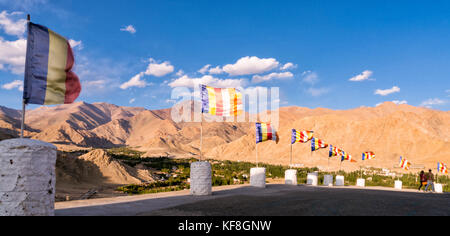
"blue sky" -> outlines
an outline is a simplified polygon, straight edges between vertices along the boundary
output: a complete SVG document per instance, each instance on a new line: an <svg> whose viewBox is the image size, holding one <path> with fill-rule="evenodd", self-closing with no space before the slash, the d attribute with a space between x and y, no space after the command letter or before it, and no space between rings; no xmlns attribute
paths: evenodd
<svg viewBox="0 0 450 236"><path fill-rule="evenodd" d="M126 106L140 106L150 109L169 108L174 104L170 98L172 89L177 86L192 86L196 83L205 82L219 87L240 86L246 89L254 87L280 87L280 106L324 107L334 109L349 109L362 106L375 106L381 102L392 101L442 110L450 110L450 1L433 1L433 5L423 1L203 1L102 1L0 0L0 105L20 109L22 94L19 81L23 80L24 49L25 37L22 25L27 13L31 14L32 21L46 26L71 40L74 47L76 63L75 71L82 82L83 90L77 101L96 102L106 102Z"/></svg>

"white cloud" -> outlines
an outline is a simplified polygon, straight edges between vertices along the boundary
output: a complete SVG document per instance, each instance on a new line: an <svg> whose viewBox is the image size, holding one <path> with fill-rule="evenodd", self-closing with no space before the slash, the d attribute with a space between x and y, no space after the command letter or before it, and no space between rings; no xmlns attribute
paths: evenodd
<svg viewBox="0 0 450 236"><path fill-rule="evenodd" d="M99 88L101 89L105 88L105 86L107 82L106 80L95 80L91 81L87 81L83 82L83 88L84 86L89 87Z"/></svg>
<svg viewBox="0 0 450 236"><path fill-rule="evenodd" d="M129 25L125 27L120 29L121 31L125 31L131 33L131 34L135 34L136 32L136 30L133 25Z"/></svg>
<svg viewBox="0 0 450 236"><path fill-rule="evenodd" d="M364 71L360 74L349 79L349 81L357 82L367 80L374 80L370 78L372 76L373 72L369 70L365 70L367 71Z"/></svg>
<svg viewBox="0 0 450 236"><path fill-rule="evenodd" d="M184 75L184 71L180 69L175 75L180 77L180 76Z"/></svg>
<svg viewBox="0 0 450 236"><path fill-rule="evenodd" d="M19 80L13 80L15 81L2 85L2 87L3 89L10 90L17 88L19 91L23 91L23 81Z"/></svg>
<svg viewBox="0 0 450 236"><path fill-rule="evenodd" d="M216 78L210 75L205 75L199 78L191 78L186 75L183 76L173 81L168 84L170 87L186 87L193 88L200 85L200 84L204 84L209 86L223 88L235 88L242 87L245 85L246 81L245 79L222 79Z"/></svg>
<svg viewBox="0 0 450 236"><path fill-rule="evenodd" d="M376 95L386 96L390 94L400 92L400 88L396 86L395 86L390 89L380 90L382 89L377 89L375 92Z"/></svg>
<svg viewBox="0 0 450 236"><path fill-rule="evenodd" d="M432 98L428 99L424 101L420 104L420 106L430 108L433 106L438 105L443 105L447 103L447 101L436 98L432 99L430 99Z"/></svg>
<svg viewBox="0 0 450 236"><path fill-rule="evenodd" d="M395 100L391 101L391 102L398 105L404 104L408 104L409 103L405 100L400 100L402 101L398 100ZM379 106L383 104L384 103L380 103L376 104L376 106Z"/></svg>
<svg viewBox="0 0 450 236"><path fill-rule="evenodd" d="M297 67L297 65L292 64L294 63L288 62L290 63L287 63L281 67L281 70L285 70L292 69Z"/></svg>
<svg viewBox="0 0 450 236"><path fill-rule="evenodd" d="M9 69L12 73L17 74L23 74L24 70L26 53L26 46L27 42L26 39L19 39L15 41L7 41L0 37L0 64L3 64L3 69Z"/></svg>
<svg viewBox="0 0 450 236"><path fill-rule="evenodd" d="M209 64L208 64L204 66L199 70L198 71L199 73L204 74L206 73L211 65Z"/></svg>
<svg viewBox="0 0 450 236"><path fill-rule="evenodd" d="M331 90L328 88L309 88L307 91L310 95L316 97L320 96L329 92Z"/></svg>
<svg viewBox="0 0 450 236"><path fill-rule="evenodd" d="M136 99L135 98L131 98L133 99L130 99L129 104L130 104L134 103Z"/></svg>
<svg viewBox="0 0 450 236"><path fill-rule="evenodd" d="M81 39L80 41L72 40L74 39L69 39L69 43L70 45L73 49L76 48L80 50L84 49L83 48L83 45Z"/></svg>
<svg viewBox="0 0 450 236"><path fill-rule="evenodd" d="M11 35L13 35L21 38L24 34L26 30L26 28L27 20L23 18L15 21L14 20L13 18L18 18L14 16L16 16L20 15L20 16L24 14L20 12L13 12L9 15L6 11L2 11L1 13L0 11L0 28L4 30L6 34Z"/></svg>
<svg viewBox="0 0 450 236"><path fill-rule="evenodd" d="M121 89L126 89L132 87L137 87L142 88L147 86L147 84L145 81L141 80L144 75L143 71L130 79L129 81L122 84L120 86Z"/></svg>
<svg viewBox="0 0 450 236"><path fill-rule="evenodd" d="M272 58L267 58L261 59L255 56L251 57L247 56L240 59L234 64L230 64L223 66L222 70L229 74L233 76L241 75L260 74L271 70L278 67L279 63L276 59Z"/></svg>
<svg viewBox="0 0 450 236"><path fill-rule="evenodd" d="M308 71L306 71L302 73L303 79L302 81L309 84L314 84L318 82L319 80L318 76L316 72Z"/></svg>
<svg viewBox="0 0 450 236"><path fill-rule="evenodd" d="M223 70L219 67L221 66L218 66L214 68L210 68L209 71L210 74L219 74L223 73Z"/></svg>
<svg viewBox="0 0 450 236"><path fill-rule="evenodd" d="M262 76L258 75L253 76L252 82L254 83L258 83L272 80L273 79L291 78L293 77L293 74L290 72L284 72L282 73L273 73L266 75Z"/></svg>
<svg viewBox="0 0 450 236"><path fill-rule="evenodd" d="M148 66L147 70L145 71L145 75L152 75L157 77L161 77L168 74L172 73L174 70L174 66L172 66L170 62L167 61L162 63L158 64L154 59L150 58L150 63Z"/></svg>

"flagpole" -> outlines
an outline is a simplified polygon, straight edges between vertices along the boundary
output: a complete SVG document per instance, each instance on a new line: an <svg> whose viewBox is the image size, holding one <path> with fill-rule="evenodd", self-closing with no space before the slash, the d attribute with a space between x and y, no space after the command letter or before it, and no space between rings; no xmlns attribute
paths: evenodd
<svg viewBox="0 0 450 236"><path fill-rule="evenodd" d="M291 142L291 149L290 162L290 167L292 167L293 153L293 146Z"/></svg>
<svg viewBox="0 0 450 236"><path fill-rule="evenodd" d="M204 160L203 159L202 147L203 145L203 113L202 111L201 118L201 125L200 129L201 133L200 146L200 161Z"/></svg>
<svg viewBox="0 0 450 236"><path fill-rule="evenodd" d="M26 106L25 99L22 99L22 112L21 129L20 138L23 139L24 137L24 132L25 124L24 126L25 120L25 116ZM29 25L31 18L30 14L27 14L27 25ZM25 83L25 80L24 81Z"/></svg>

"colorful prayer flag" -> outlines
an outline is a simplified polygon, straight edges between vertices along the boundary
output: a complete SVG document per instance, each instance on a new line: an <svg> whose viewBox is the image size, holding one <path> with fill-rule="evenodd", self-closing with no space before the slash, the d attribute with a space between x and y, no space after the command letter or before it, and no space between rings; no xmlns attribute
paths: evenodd
<svg viewBox="0 0 450 236"><path fill-rule="evenodd" d="M437 165L438 163L437 168L438 172L441 173L448 174L448 169L446 165L446 164L438 162Z"/></svg>
<svg viewBox="0 0 450 236"><path fill-rule="evenodd" d="M330 145L329 157L338 156L339 154L339 149L336 147L332 147L334 146Z"/></svg>
<svg viewBox="0 0 450 236"><path fill-rule="evenodd" d="M256 143L264 142L267 141L271 140L276 141L277 144L279 141L278 133L276 131L269 123L256 123Z"/></svg>
<svg viewBox="0 0 450 236"><path fill-rule="evenodd" d="M295 142L305 143L312 139L313 137L314 131L297 131L294 129L292 129L292 133L291 144L297 143Z"/></svg>
<svg viewBox="0 0 450 236"><path fill-rule="evenodd" d="M402 168L406 170L409 170L411 165L411 164L405 157L404 159L401 155L400 159L400 163L399 164L400 168Z"/></svg>
<svg viewBox="0 0 450 236"><path fill-rule="evenodd" d="M205 113L217 116L229 117L241 115L243 111L242 98L242 94L234 88L215 88L204 85L200 85L201 87L202 111L202 113Z"/></svg>
<svg viewBox="0 0 450 236"><path fill-rule="evenodd" d="M74 102L81 92L81 85L79 79L75 73L71 71L74 64L74 58L72 50L68 40L44 26L31 23L28 24L28 33L27 48L25 70L24 88L23 97L26 104L50 105L55 104L69 104Z"/></svg>
<svg viewBox="0 0 450 236"><path fill-rule="evenodd" d="M324 148L328 147L328 144L327 144L323 141L317 138L312 138L311 141L311 151L315 151L321 149L319 148Z"/></svg>
<svg viewBox="0 0 450 236"><path fill-rule="evenodd" d="M374 152L365 152L362 154L362 158L363 162L364 160L368 160L375 159L375 155Z"/></svg>
<svg viewBox="0 0 450 236"><path fill-rule="evenodd" d="M356 160L352 159L352 156L350 154L346 153L343 151L342 152L342 157L341 161L347 160L351 162L357 162Z"/></svg>

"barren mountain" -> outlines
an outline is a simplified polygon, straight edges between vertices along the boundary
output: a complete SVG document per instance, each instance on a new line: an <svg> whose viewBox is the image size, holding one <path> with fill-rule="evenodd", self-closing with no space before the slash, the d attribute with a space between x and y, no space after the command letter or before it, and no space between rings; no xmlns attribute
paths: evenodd
<svg viewBox="0 0 450 236"><path fill-rule="evenodd" d="M280 108L279 145L272 141L258 144L258 161L276 164L290 164L290 151L291 129L315 131L315 136L350 153L359 163L342 162L342 169L356 169L361 166L386 167L391 168L398 163L401 154L417 166L424 165L428 168L435 168L437 161L450 163L450 112L435 110L407 105L397 105L389 102L373 108L365 107L348 110L333 110L321 108L313 109L298 107L288 107ZM118 146L126 146L146 152L146 156L171 156L182 157L199 156L200 138L200 123L186 122L174 122L171 118L171 109L156 110L152 111L141 108L122 107L104 103L87 104L81 101L75 104L52 107L43 107L33 110L27 111L26 121L27 127L25 134L29 137L53 143L62 149L103 148ZM255 129L253 123L221 122L203 122L203 152L207 158L249 161L256 162L255 141ZM299 163L308 166L319 166L324 169L328 168L328 148L311 153L309 144L297 144L293 146L293 163ZM0 138L9 138L17 136L20 126L21 111L0 107ZM365 151L372 151L376 153L376 159L362 162L361 153ZM338 158L334 157L330 159L330 169L339 169L340 165Z"/></svg>

